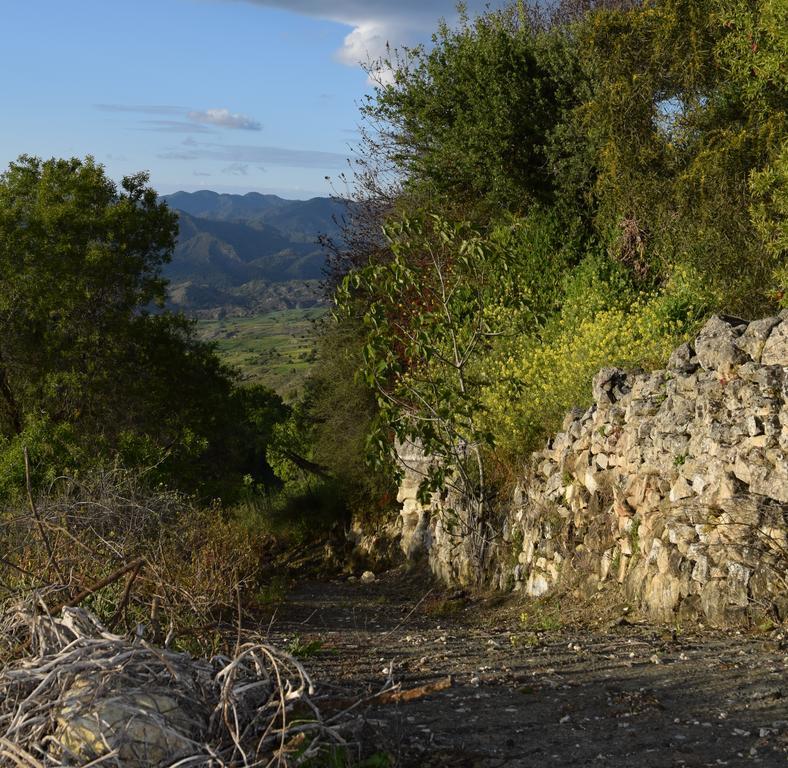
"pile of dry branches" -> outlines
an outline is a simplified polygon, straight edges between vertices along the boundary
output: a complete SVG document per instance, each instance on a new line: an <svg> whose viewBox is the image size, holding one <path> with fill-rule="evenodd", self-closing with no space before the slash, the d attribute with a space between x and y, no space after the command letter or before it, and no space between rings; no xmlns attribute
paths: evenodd
<svg viewBox="0 0 788 768"><path fill-rule="evenodd" d="M250 630L260 620L245 603L257 588L266 543L225 516L221 509L196 507L189 499L146 483L145 478L118 468L81 478L59 478L51 488L34 496L26 454L27 503L0 509L0 768L101 765L147 768L153 766L290 766L317 756L328 745L345 745L334 720L327 725L312 700L314 692L306 671L296 659L267 645L262 633Z"/></svg>
<svg viewBox="0 0 788 768"><path fill-rule="evenodd" d="M0 669L0 767L17 768L100 765L133 768L148 766L292 766L317 755L328 744L344 744L338 730L325 724L310 697L315 693L308 674L297 660L255 639L239 640L233 654L215 656L208 661L195 659L188 654L153 647L139 637L131 641L107 631L90 613L79 608L63 608L60 617L50 616L40 595L0 615L0 634L17 645L17 659Z"/></svg>

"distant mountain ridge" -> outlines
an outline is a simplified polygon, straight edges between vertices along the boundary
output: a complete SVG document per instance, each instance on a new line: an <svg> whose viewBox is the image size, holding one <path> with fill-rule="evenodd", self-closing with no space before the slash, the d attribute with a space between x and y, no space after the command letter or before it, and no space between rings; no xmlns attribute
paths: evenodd
<svg viewBox="0 0 788 768"><path fill-rule="evenodd" d="M161 197L172 208L202 219L272 225L295 240L303 237L312 238L319 234L337 235L339 230L336 222L345 214L346 208L345 204L331 198L318 197L307 200L288 200L278 196L251 192L243 195L219 193L208 190L194 192L179 192Z"/></svg>
<svg viewBox="0 0 788 768"><path fill-rule="evenodd" d="M197 313L244 313L313 305L320 302L316 284L323 276L326 254L318 239L324 235L335 239L340 237L342 219L346 212L345 204L329 198L315 198L303 201L252 192L244 195L225 194L204 190L196 192L178 192L160 198L179 214L180 232L172 261L164 270L171 283L170 303L180 309Z"/></svg>

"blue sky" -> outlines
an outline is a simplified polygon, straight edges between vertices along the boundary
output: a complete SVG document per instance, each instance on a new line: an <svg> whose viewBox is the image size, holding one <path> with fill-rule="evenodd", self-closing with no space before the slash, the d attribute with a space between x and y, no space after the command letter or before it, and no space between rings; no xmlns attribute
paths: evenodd
<svg viewBox="0 0 788 768"><path fill-rule="evenodd" d="M358 60L380 53L388 40L393 46L428 40L440 17L453 18L454 0L336 0L61 0L0 0L0 25L3 31L0 67L4 108L0 128L0 167L24 153L45 157L94 155L116 180L128 173L149 170L154 187L164 194L175 190L262 191L297 199L331 193L326 176L336 177L347 168L346 159L357 136L358 104L370 87ZM482 0L468 4L472 10L485 7Z"/></svg>

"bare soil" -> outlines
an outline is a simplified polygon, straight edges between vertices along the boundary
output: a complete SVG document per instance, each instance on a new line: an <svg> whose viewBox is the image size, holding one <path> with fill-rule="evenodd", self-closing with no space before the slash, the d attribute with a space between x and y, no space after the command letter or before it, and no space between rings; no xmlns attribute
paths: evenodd
<svg viewBox="0 0 788 768"><path fill-rule="evenodd" d="M376 694L391 676L406 690L452 676L452 687L410 702L359 705L357 734L361 756L387 753L397 767L508 768L539 766L638 766L646 768L689 766L788 766L788 646L781 630L724 632L701 627L662 627L640 622L620 606L601 601L572 614L560 603L535 604L522 598L484 598L440 591L423 572L398 570L380 575L374 583L340 580L299 585L278 610L270 628L271 640L302 652L322 694L337 700Z"/></svg>

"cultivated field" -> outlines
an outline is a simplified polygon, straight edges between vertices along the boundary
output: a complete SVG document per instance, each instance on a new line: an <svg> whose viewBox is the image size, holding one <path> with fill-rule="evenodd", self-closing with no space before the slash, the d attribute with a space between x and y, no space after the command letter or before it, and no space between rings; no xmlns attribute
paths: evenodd
<svg viewBox="0 0 788 768"><path fill-rule="evenodd" d="M294 398L314 358L313 332L315 324L327 311L324 307L282 310L254 316L234 317L197 321L198 334L204 339L216 342L218 351L225 362L239 369L245 382L265 384L275 390L288 401Z"/></svg>

